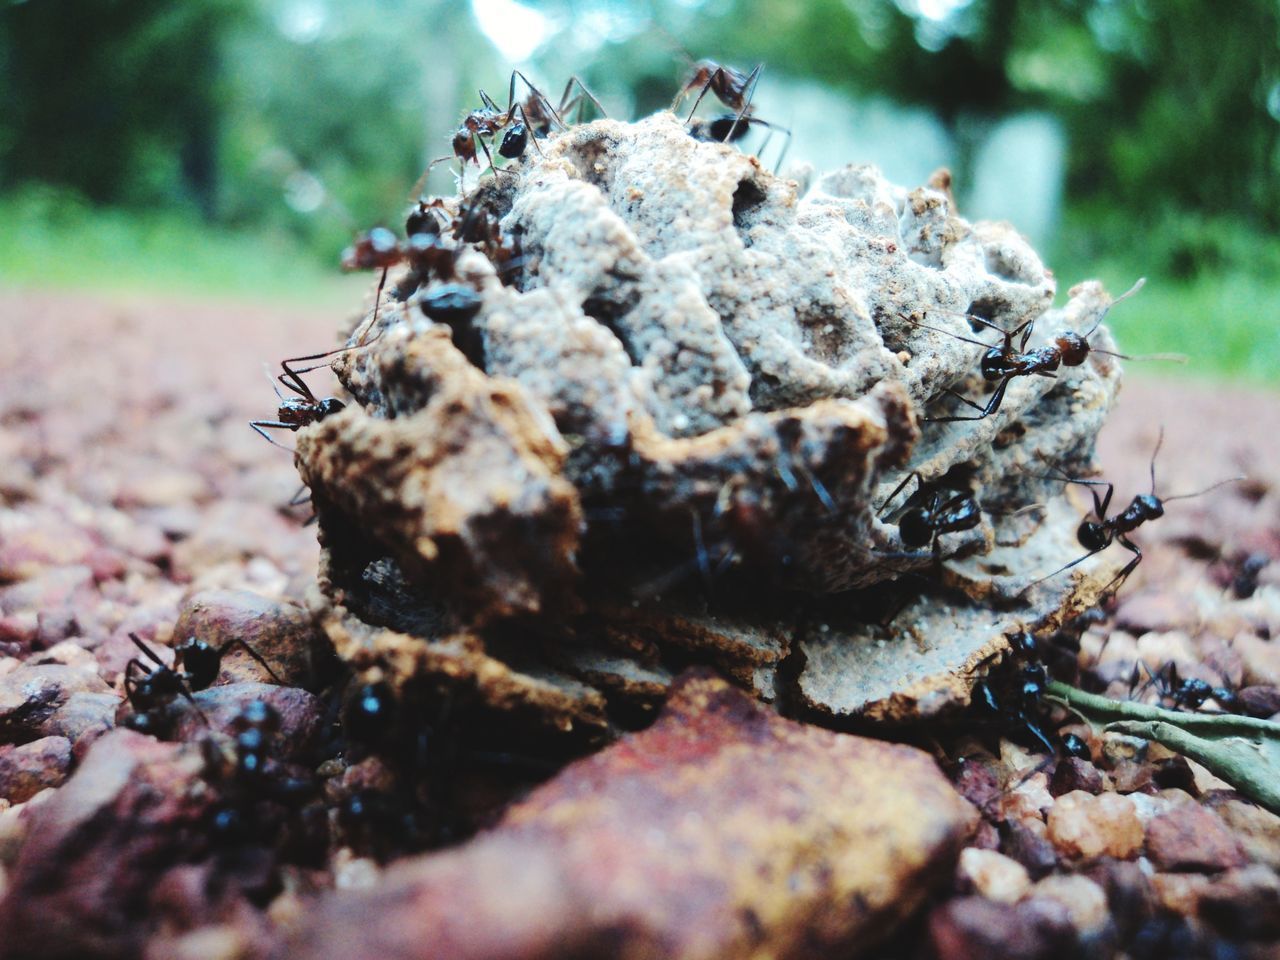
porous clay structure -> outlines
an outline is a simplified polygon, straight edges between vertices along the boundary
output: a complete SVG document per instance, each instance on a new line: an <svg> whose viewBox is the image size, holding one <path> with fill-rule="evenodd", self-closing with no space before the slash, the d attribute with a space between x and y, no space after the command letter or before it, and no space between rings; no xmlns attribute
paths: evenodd
<svg viewBox="0 0 1280 960"><path fill-rule="evenodd" d="M1073 536L1080 516L1045 464L1082 476L1120 379L1115 357L1094 351L1082 365L1012 380L998 412L967 422L929 422L926 418L974 414L947 390L985 403L976 341L1000 341L965 313L1008 329L1035 319L1032 346L1093 330L1113 301L1097 283L1080 284L1054 309L1055 278L1008 224L966 222L956 214L944 174L914 191L894 186L872 167L849 167L819 178L807 194L731 146L695 140L677 118L665 112L633 124L603 119L555 134L441 209L453 218L451 277L405 269L333 364L356 403L299 431L297 465L318 510L324 554L317 605L341 656L371 677L443 684L476 704L547 729L602 733L619 711L654 704L681 665L709 661L762 697L826 716L920 716L966 701L974 677L1003 654L1010 631L1053 627L1094 601L1118 565L1106 554L1036 583L1082 553ZM897 521L918 481L973 495L982 521L922 547L902 542ZM447 280L478 293L479 306L432 321L425 309ZM465 240L477 223L500 224L504 258ZM1101 326L1090 344L1111 345Z"/></svg>

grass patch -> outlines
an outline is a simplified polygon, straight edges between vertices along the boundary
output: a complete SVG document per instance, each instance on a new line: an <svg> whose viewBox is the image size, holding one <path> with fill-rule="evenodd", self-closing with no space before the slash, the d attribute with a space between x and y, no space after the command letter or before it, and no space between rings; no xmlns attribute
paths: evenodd
<svg viewBox="0 0 1280 960"><path fill-rule="evenodd" d="M171 210L144 212L92 206L66 193L49 189L29 189L0 198L0 282L11 285L128 291L180 292L309 302L360 297L369 282L366 275L342 276L335 265L327 270L320 257L283 232L250 232L211 227L195 216Z"/></svg>
<svg viewBox="0 0 1280 960"><path fill-rule="evenodd" d="M1126 372L1166 376L1187 375L1272 385L1280 384L1280 277L1266 278L1235 268L1222 273L1176 280L1148 274L1148 283L1138 295L1117 306L1107 319L1121 351L1131 354L1174 352L1186 354L1190 359L1186 366L1166 363L1130 364ZM1063 291L1084 278L1101 279L1115 296L1129 288L1144 271L1134 265L1103 261L1093 269L1058 273Z"/></svg>

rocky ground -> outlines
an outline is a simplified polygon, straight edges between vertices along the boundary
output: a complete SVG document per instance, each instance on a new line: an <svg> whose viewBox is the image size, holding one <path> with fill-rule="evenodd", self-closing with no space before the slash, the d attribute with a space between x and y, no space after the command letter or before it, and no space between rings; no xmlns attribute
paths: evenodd
<svg viewBox="0 0 1280 960"><path fill-rule="evenodd" d="M253 434L246 421L275 414L262 363L325 349L348 319L340 310L4 290L0 298L0 573L0 930L0 955L419 956L428 942L451 956L834 954L889 936L884 956L1275 956L1280 938L1280 819L1247 802L1201 768L1162 749L1048 716L1044 728L1083 737L1090 759L1045 757L1015 716L934 730L878 731L932 751L953 791L919 750L887 746L781 720L704 674L685 678L655 726L570 768L509 807L474 798L497 825L476 840L384 869L416 826L385 814L353 816L386 774L375 757L332 749L335 675L301 606L318 554L305 509L285 506L298 487L290 457ZM1161 495L1183 494L1241 472L1249 479L1197 499L1170 503L1167 516L1136 535L1147 557L1106 616L1041 650L1056 677L1127 698L1137 663L1224 687L1255 717L1280 713L1280 497L1280 395L1132 379L1102 437L1103 462L1121 503L1149 487L1149 461L1161 425L1167 434L1155 471ZM160 651L194 633L215 644L237 636L270 653L267 670L241 651L227 654L219 680L177 719L169 743L119 728L126 664L138 655L130 631ZM271 796L247 790L241 754L185 746L213 730L244 736L246 703L272 704L278 724L268 731ZM304 804L284 795L293 782L312 784Z"/></svg>

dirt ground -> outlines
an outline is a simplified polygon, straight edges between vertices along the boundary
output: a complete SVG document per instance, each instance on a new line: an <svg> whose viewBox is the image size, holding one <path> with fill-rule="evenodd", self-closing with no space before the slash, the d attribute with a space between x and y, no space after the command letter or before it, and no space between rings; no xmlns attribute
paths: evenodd
<svg viewBox="0 0 1280 960"><path fill-rule="evenodd" d="M273 598L300 597L313 576L318 556L314 528L303 526L307 508L287 507L299 484L288 452L268 444L247 426L251 418L274 419L277 401L270 378L282 358L326 351L354 318L353 304L268 305L175 296L109 295L0 288L0 459L0 651L51 647L62 639L93 636L99 669L119 671L134 652L124 637L129 629L153 637L158 624L172 623L185 598L200 589L244 589ZM1162 427L1165 439L1156 464L1157 491L1168 498L1241 474L1248 479L1186 502L1171 502L1166 519L1135 537L1148 553L1110 621L1112 674L1098 672L1094 686L1119 681L1121 655L1160 658L1170 650L1213 663L1211 680L1235 683L1276 667L1269 636L1248 640L1257 656L1243 664L1214 618L1235 569L1248 553L1280 558L1280 393L1204 382L1132 377L1099 441L1103 475L1116 483L1117 509L1148 488L1151 456ZM937 951L954 941L958 957L973 943L981 918L940 904L931 926ZM992 826L975 844L1005 851L1006 838ZM323 368L307 376L320 397L335 385ZM1277 564L1271 563L1260 579L1275 586ZM1280 698L1280 681L1254 682ZM81 603L78 620L58 613ZM1274 849L1280 850L1280 833L1268 826ZM287 431L273 432L282 445L292 445ZM1087 633L1081 657L1091 655Z"/></svg>

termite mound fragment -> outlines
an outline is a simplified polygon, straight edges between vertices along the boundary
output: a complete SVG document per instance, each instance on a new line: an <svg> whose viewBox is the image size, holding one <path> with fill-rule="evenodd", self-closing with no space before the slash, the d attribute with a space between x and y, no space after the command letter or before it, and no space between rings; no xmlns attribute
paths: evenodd
<svg viewBox="0 0 1280 960"><path fill-rule="evenodd" d="M694 140L676 117L661 113L635 124L602 120L553 135L463 196L440 204L461 228L441 235L454 251L450 278L404 272L333 366L356 403L299 433L297 466L313 493L324 548L318 604L340 654L361 671L399 683L425 678L520 726L595 737L653 707L681 666L708 661L760 696L825 716L919 717L966 702L974 678L1006 652L1011 631L1053 627L1092 603L1117 566L1103 555L1036 584L1076 555L1076 513L1043 464L1083 474L1121 376L1114 358L1094 351L1082 365L1012 380L998 410L979 420L939 423L925 417L971 413L947 389L985 403L975 340L996 340L967 313L1008 329L1034 319L1032 347L1094 328L1113 300L1095 282L1078 285L1056 309L1054 276L1010 225L964 221L940 188L897 188L871 167L849 167L821 178L806 195L732 147ZM919 481L981 509L975 524L914 544L902 542L898 522ZM476 292L478 308L445 316L438 307L446 280ZM464 241L489 223L488 244ZM1111 346L1101 326L1090 343Z"/></svg>

